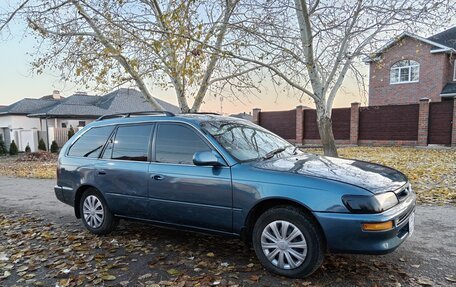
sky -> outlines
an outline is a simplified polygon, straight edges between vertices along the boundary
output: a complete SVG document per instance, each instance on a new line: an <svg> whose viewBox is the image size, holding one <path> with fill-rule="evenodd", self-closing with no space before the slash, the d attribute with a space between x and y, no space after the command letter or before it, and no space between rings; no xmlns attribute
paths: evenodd
<svg viewBox="0 0 456 287"><path fill-rule="evenodd" d="M68 96L78 91L86 92L89 94L100 94L100 91L88 90L71 82L61 82L59 76L59 71L53 71L47 70L42 74L38 75L32 72L30 63L33 59L35 41L31 36L15 35L7 38L3 37L0 42L0 105L8 105L17 101L23 98L39 98L46 95L52 94L52 90L59 90L63 96ZM313 106L312 100L305 98L299 99L298 95L277 94L272 85L266 82L260 93L251 94L241 92L238 96L242 102L236 101L230 96L223 97L222 101L217 97L210 95L206 97L202 110L207 111L227 113L231 114L243 112L251 112L253 108L260 108L263 110L289 110L294 108L299 105ZM348 107L352 101L367 102L358 93L354 80L348 77L346 83L346 88L338 94L334 106L337 107ZM173 90L162 91L156 88L153 92L154 96L163 100L177 105L177 101Z"/></svg>
<svg viewBox="0 0 456 287"><path fill-rule="evenodd" d="M29 34L24 34L24 25L19 23L13 23L10 28L11 35L0 35L0 105L8 105L24 98L38 98L51 94L53 90L59 90L63 96L68 96L78 91L101 95L101 91L88 90L74 83L61 81L59 77L59 71L46 70L43 74L39 75L32 73L31 64L35 50L36 40ZM288 95L284 93L277 93L272 84L266 82L259 93L251 94L240 92L237 96L242 102L234 100L232 96L225 96L221 102L221 98L207 95L201 110L229 114L244 112L251 112L253 108L260 108L264 110L290 110L300 105L313 107L312 100L305 97L300 99L297 95ZM359 94L354 79L347 77L344 89L340 91L334 103L334 107L348 107L353 102L360 102L366 105L366 99ZM152 92L154 96L170 103L178 105L173 89L165 91L155 88ZM367 76L367 66L364 66L365 73ZM0 4L0 9L4 8L4 4Z"/></svg>

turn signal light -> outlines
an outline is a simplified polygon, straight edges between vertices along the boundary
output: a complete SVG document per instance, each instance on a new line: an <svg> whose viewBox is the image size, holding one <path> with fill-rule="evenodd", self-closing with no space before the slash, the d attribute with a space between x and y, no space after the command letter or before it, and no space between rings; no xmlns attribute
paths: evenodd
<svg viewBox="0 0 456 287"><path fill-rule="evenodd" d="M389 221L387 222L369 223L363 223L362 225L362 229L365 231L382 231L389 230L393 228L393 221Z"/></svg>

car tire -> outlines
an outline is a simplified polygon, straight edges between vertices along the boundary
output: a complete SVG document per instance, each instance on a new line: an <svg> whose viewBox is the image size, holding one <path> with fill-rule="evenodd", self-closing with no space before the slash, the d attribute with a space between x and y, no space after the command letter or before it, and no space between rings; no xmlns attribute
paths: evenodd
<svg viewBox="0 0 456 287"><path fill-rule="evenodd" d="M82 221L86 228L92 233L99 235L104 235L110 233L117 226L118 220L111 212L105 200L101 194L97 190L93 188L88 188L83 194L80 201L79 208L81 216Z"/></svg>
<svg viewBox="0 0 456 287"><path fill-rule="evenodd" d="M294 278L303 278L309 276L319 268L323 263L325 252L325 239L318 225L313 218L300 209L292 206L281 206L267 210L259 217L254 226L252 237L252 241L255 252L259 260L264 267L271 272L284 276Z"/></svg>

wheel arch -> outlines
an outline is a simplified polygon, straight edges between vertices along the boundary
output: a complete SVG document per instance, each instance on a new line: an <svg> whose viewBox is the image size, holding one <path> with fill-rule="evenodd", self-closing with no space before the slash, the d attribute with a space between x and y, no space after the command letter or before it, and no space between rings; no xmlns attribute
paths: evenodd
<svg viewBox="0 0 456 287"><path fill-rule="evenodd" d="M74 204L73 205L76 218L81 218L80 210L79 206L81 198L84 192L89 189L93 189L98 192L103 199L105 199L103 195L95 186L88 184L83 184L85 185L81 185L77 190L75 194Z"/></svg>
<svg viewBox="0 0 456 287"><path fill-rule="evenodd" d="M260 216L266 211L272 208L291 206L298 208L306 214L310 218L321 233L326 242L325 234L321 226L316 217L312 213L310 208L303 204L294 200L286 198L266 198L261 201L257 202L250 210L247 216L243 227L241 233L241 238L246 242L251 242L252 238L252 234L255 223Z"/></svg>

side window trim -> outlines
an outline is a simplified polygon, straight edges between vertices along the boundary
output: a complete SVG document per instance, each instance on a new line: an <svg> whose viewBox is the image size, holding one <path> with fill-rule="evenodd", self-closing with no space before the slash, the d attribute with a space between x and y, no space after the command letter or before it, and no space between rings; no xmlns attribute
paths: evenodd
<svg viewBox="0 0 456 287"><path fill-rule="evenodd" d="M196 130L197 129L189 124L181 122L173 122L161 121L163 122L158 122L155 127L153 136L152 141L152 157L151 162L154 163L159 164L162 162L157 162L156 159L156 141L157 135L159 131L160 126L167 125L175 125L182 126L189 129L193 132L207 145L209 149L219 155L220 157L228 168L228 164L226 160L214 146ZM188 166L190 164L170 163L161 163L163 164L182 165L186 165Z"/></svg>
<svg viewBox="0 0 456 287"><path fill-rule="evenodd" d="M112 157L112 153L113 147L111 147L111 155L108 157L110 158L104 158L105 153L110 144L113 144L113 140L114 140L117 133L118 127L120 126L116 125L113 130L113 131L109 137L103 148L102 152L100 154L99 159L111 159Z"/></svg>

